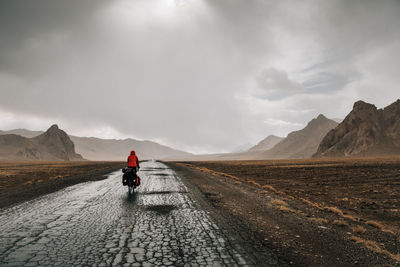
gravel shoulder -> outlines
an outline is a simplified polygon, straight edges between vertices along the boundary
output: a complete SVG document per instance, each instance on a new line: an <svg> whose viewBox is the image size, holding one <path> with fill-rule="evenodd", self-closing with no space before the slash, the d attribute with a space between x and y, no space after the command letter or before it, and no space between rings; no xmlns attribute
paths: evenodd
<svg viewBox="0 0 400 267"><path fill-rule="evenodd" d="M269 188L262 188L255 182L244 182L221 173L209 172L204 169L197 168L189 164L168 162L167 164L179 174L186 185L194 193L198 203L210 212L210 216L225 230L238 251L245 257L247 262L255 266L395 266L399 264L399 241L396 233L383 231L362 221L354 221L352 217L332 209L323 209L301 199L290 196Z"/></svg>

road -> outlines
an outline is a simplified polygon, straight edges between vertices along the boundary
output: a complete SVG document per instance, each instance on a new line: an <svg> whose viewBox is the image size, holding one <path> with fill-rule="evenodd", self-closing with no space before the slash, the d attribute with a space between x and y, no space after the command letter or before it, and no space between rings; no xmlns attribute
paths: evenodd
<svg viewBox="0 0 400 267"><path fill-rule="evenodd" d="M246 265L244 259L238 254L218 227L194 200L191 194L174 171L160 162L151 161L143 163L139 174L142 178L142 183L134 196L128 197L127 188L121 185L121 172L112 173L106 180L75 185L65 189L7 209L0 210L0 266L108 266L112 265L135 266L171 265L180 266L206 265L211 266Z"/></svg>

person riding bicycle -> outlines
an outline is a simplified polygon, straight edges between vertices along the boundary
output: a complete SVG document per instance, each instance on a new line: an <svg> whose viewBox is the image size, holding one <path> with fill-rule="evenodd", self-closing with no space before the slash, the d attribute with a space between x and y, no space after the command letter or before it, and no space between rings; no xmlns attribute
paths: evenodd
<svg viewBox="0 0 400 267"><path fill-rule="evenodd" d="M130 168L134 169L136 171L140 168L139 164L139 160L134 150L133 149L128 157L127 162L127 167Z"/></svg>
<svg viewBox="0 0 400 267"><path fill-rule="evenodd" d="M133 177L135 177L135 181L137 184L140 183L138 180L139 179L137 175L137 171L138 171L140 167L139 162L139 160L134 150L133 149L128 157L127 162L127 167L129 168L131 172Z"/></svg>

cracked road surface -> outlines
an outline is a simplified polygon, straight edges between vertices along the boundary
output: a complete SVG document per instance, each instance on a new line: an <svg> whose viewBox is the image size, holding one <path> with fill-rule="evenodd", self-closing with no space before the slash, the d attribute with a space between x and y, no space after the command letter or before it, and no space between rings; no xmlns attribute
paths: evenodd
<svg viewBox="0 0 400 267"><path fill-rule="evenodd" d="M176 173L160 162L151 161L142 163L140 174L143 183L130 198L126 188L121 185L121 172L112 173L105 180L72 186L65 189L7 209L0 210L0 266L108 266L112 265L135 266L171 265L178 266L206 265L217 266L246 265L244 259L238 254L218 227L211 221L206 211L201 209L196 203Z"/></svg>

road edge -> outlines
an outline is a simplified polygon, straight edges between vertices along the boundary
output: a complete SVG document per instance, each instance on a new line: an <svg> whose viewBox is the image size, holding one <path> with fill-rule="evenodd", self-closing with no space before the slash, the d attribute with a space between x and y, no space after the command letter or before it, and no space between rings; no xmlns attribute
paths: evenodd
<svg viewBox="0 0 400 267"><path fill-rule="evenodd" d="M167 166L174 170L181 179L184 185L188 187L195 203L199 204L208 214L213 221L220 229L227 238L232 247L244 258L249 266L290 266L290 264L285 260L277 256L269 247L262 237L261 237L248 226L248 223L241 218L232 214L229 210L214 206L213 203L214 200L207 196L207 192L202 191L189 177L195 176L205 179L209 179L210 177L203 173L195 171L192 169L173 162L162 162Z"/></svg>
<svg viewBox="0 0 400 267"><path fill-rule="evenodd" d="M0 209L10 208L16 205L35 199L44 195L50 194L61 190L74 185L87 182L103 180L107 178L109 174L116 171L120 169L116 167L114 168L110 168L105 170L97 171L81 175L69 176L64 177L61 179L47 181L38 185L34 187L26 187L26 189L21 192L18 192L18 194L10 194L3 199L0 204Z"/></svg>

